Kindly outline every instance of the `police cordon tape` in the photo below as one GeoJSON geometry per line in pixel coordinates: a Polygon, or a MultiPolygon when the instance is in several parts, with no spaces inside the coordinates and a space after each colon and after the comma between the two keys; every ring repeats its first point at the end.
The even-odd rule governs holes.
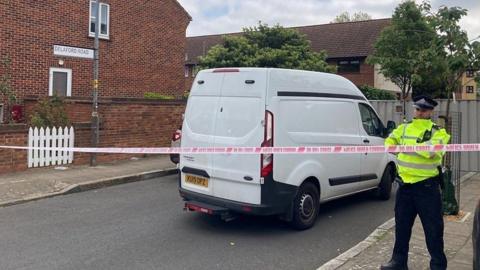
{"type": "Polygon", "coordinates": [[[68,152],[91,153],[122,154],[336,154],[359,153],[383,153],[388,152],[392,153],[425,151],[426,152],[437,152],[441,151],[450,152],[475,152],[480,151],[480,144],[456,144],[442,145],[437,145],[396,146],[327,146],[273,147],[144,147],[140,148],[130,147],[116,147],[94,148],[72,147],[74,148],[64,147],[39,147],[17,146],[0,146],[0,149],[27,150],[59,151],[68,152]]]}

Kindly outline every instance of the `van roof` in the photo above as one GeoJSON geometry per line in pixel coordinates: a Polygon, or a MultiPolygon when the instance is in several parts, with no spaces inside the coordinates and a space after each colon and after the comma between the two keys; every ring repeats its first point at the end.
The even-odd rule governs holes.
{"type": "Polygon", "coordinates": [[[328,95],[347,96],[357,96],[361,99],[366,99],[362,92],[349,80],[341,76],[335,74],[320,72],[288,69],[274,68],[257,68],[243,67],[241,68],[220,68],[204,70],[203,72],[264,72],[268,74],[269,80],[268,87],[270,91],[295,93],[296,92],[320,93],[328,95]]]}

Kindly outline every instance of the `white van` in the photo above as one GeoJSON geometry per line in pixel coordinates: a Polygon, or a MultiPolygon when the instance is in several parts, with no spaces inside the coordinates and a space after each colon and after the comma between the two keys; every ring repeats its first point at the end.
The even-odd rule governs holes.
{"type": "MultiPolygon", "coordinates": [[[[200,71],[193,84],[187,104],[182,130],[182,147],[242,147],[364,145],[383,145],[387,132],[374,110],[361,92],[348,80],[338,75],[306,71],[266,68],[220,68],[200,71]]],[[[227,220],[235,213],[266,215],[277,215],[290,222],[295,228],[304,229],[311,227],[316,219],[320,203],[363,191],[376,189],[378,196],[383,199],[389,199],[395,172],[394,157],[386,153],[357,153],[353,154],[254,154],[245,155],[233,154],[181,154],[180,159],[180,170],[179,191],[185,202],[185,209],[221,215],[227,220]]]]}

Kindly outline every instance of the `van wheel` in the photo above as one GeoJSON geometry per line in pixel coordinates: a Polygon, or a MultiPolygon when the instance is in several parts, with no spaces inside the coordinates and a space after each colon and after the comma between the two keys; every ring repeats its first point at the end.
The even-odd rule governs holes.
{"type": "Polygon", "coordinates": [[[390,165],[386,167],[381,179],[380,183],[376,191],[376,195],[378,199],[384,200],[388,200],[390,199],[393,181],[393,170],[391,166],[390,165]]]}
{"type": "Polygon", "coordinates": [[[293,202],[293,218],[291,224],[294,228],[300,230],[304,230],[309,228],[313,226],[316,220],[318,214],[319,208],[319,193],[315,185],[308,182],[301,185],[297,194],[293,202]]]}

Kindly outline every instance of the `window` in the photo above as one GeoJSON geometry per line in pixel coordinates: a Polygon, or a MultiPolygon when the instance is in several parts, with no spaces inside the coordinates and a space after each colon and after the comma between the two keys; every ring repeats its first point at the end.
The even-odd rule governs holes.
{"type": "Polygon", "coordinates": [[[466,93],[474,93],[474,86],[466,86],[466,93]]]}
{"type": "Polygon", "coordinates": [[[185,66],[185,77],[188,78],[189,76],[189,72],[190,66],[185,66]]]}
{"type": "Polygon", "coordinates": [[[362,124],[367,134],[371,136],[383,137],[384,132],[384,128],[382,123],[381,121],[375,113],[372,108],[365,104],[361,103],[360,102],[359,107],[361,116],[362,124]]]}
{"type": "Polygon", "coordinates": [[[71,96],[72,74],[72,69],[56,68],[50,68],[49,83],[49,97],[54,95],[59,96],[71,96]]]}
{"type": "Polygon", "coordinates": [[[338,66],[337,68],[338,72],[360,72],[360,60],[339,60],[338,62],[338,66]]]}
{"type": "Polygon", "coordinates": [[[474,77],[474,71],[472,70],[467,70],[466,73],[466,77],[470,77],[468,78],[473,77],[474,77]]]}
{"type": "MultiPolygon", "coordinates": [[[[108,39],[109,37],[109,6],[108,4],[100,3],[100,28],[99,37],[101,38],[108,39]]],[[[95,34],[95,24],[97,11],[96,8],[96,2],[94,1],[90,1],[90,11],[89,36],[94,38],[95,34]]]]}

